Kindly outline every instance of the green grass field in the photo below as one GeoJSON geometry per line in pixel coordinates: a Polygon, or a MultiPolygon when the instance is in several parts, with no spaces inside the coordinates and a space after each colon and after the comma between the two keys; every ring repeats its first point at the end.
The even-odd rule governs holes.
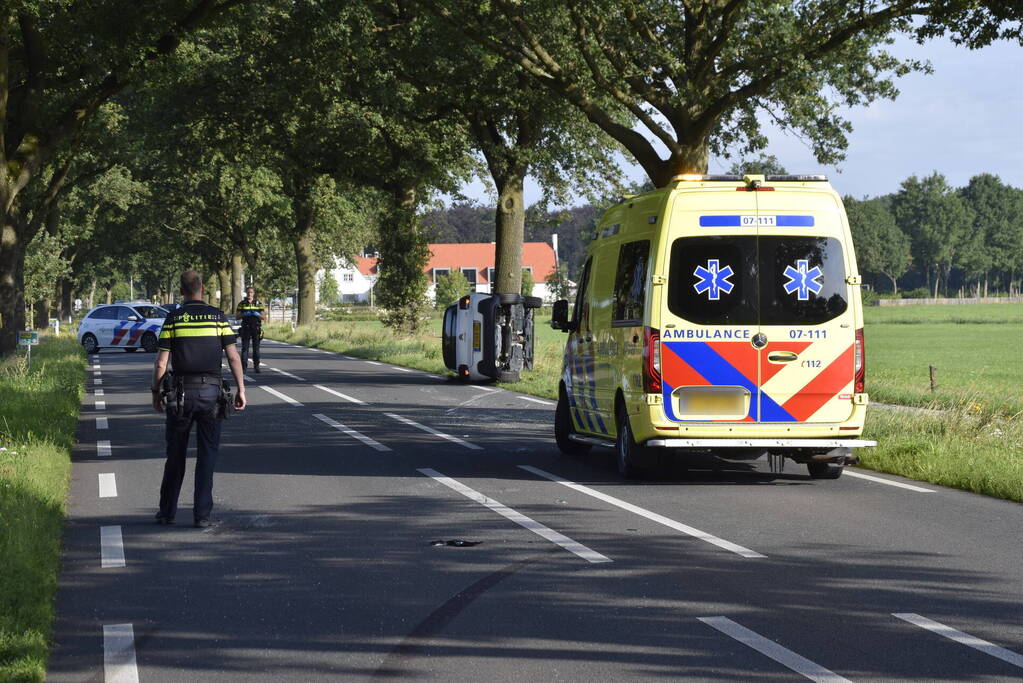
{"type": "MultiPolygon", "coordinates": [[[[1023,304],[983,304],[963,306],[870,307],[866,309],[867,387],[873,401],[939,409],[938,413],[895,411],[877,407],[869,411],[865,437],[879,441],[878,448],[861,450],[864,467],[1023,502],[1023,369],[1016,339],[1023,335],[1023,304]],[[930,392],[929,364],[937,368],[937,391],[930,392]]],[[[421,334],[410,338],[396,338],[377,321],[320,322],[294,331],[282,324],[266,328],[270,337],[445,374],[440,348],[440,319],[435,317],[421,334]]],[[[551,329],[544,315],[537,323],[536,368],[507,388],[555,400],[565,334],[551,329]]]]}
{"type": "Polygon", "coordinates": [[[0,361],[0,564],[0,681],[43,681],[48,655],[70,468],[70,455],[83,391],[85,356],[74,339],[46,339],[34,350],[31,369],[26,368],[23,353],[0,361]]]}

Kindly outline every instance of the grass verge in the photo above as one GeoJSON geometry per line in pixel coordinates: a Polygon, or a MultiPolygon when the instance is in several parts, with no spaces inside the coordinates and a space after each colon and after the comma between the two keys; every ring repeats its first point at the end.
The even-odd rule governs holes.
{"type": "MultiPolygon", "coordinates": [[[[868,326],[868,385],[873,399],[910,405],[940,408],[941,412],[870,409],[864,438],[877,439],[878,447],[858,451],[866,468],[992,496],[1023,502],[1023,419],[1016,409],[1017,389],[1023,378],[1017,363],[1008,361],[1012,336],[1004,334],[1007,316],[1018,315],[1019,306],[998,304],[984,310],[914,310],[918,307],[903,307],[890,314],[883,308],[885,319],[868,326]],[[939,354],[947,388],[936,396],[926,388],[908,389],[922,354],[939,354]],[[997,389],[981,392],[980,383],[989,384],[997,376],[997,389]],[[937,331],[943,332],[940,343],[922,343],[937,331]],[[969,317],[969,322],[949,323],[946,317],[952,315],[969,317]],[[984,322],[996,318],[998,326],[984,322]]],[[[269,325],[266,329],[268,337],[446,375],[440,351],[440,320],[435,318],[421,334],[397,338],[377,321],[319,322],[293,330],[287,325],[269,325]]],[[[525,372],[521,382],[507,386],[516,391],[555,400],[565,335],[551,329],[542,317],[536,325],[535,370],[525,372]]]]}
{"type": "Polygon", "coordinates": [[[0,559],[0,681],[42,681],[45,677],[53,619],[66,500],[71,466],[70,456],[82,398],[85,361],[79,345],[72,339],[46,339],[33,350],[32,367],[28,368],[21,354],[0,360],[0,559]]]}

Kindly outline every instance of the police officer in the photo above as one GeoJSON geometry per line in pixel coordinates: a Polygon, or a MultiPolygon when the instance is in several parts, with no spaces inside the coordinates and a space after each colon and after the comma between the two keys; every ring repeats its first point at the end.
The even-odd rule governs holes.
{"type": "Polygon", "coordinates": [[[157,412],[166,411],[166,432],[167,456],[161,488],[159,510],[156,517],[159,524],[173,524],[185,471],[185,458],[192,424],[197,426],[197,460],[195,470],[194,523],[197,528],[211,525],[213,475],[219,448],[221,425],[217,412],[222,391],[221,360],[225,350],[237,390],[233,401],[235,409],[244,410],[246,403],[243,370],[234,343],[234,334],[224,313],[200,300],[203,289],[200,275],[193,270],[181,275],[181,292],[185,302],[166,317],[159,339],[159,347],[152,378],[152,403],[157,412]],[[172,365],[173,403],[161,391],[169,358],[172,365]]]}
{"type": "Polygon", "coordinates": [[[241,362],[243,370],[247,367],[247,362],[249,346],[251,342],[254,372],[260,373],[260,342],[262,338],[262,314],[264,310],[263,304],[256,299],[254,287],[250,286],[246,288],[246,297],[237,306],[237,316],[241,321],[241,327],[240,331],[242,344],[241,357],[241,362]]]}

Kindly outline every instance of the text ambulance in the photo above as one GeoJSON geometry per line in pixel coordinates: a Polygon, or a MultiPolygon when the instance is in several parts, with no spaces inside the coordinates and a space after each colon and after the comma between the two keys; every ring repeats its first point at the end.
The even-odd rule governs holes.
{"type": "Polygon", "coordinates": [[[838,478],[844,465],[857,462],[852,449],[875,444],[860,439],[868,400],[864,387],[864,342],[860,282],[847,220],[840,198],[823,176],[687,176],[679,176],[667,187],[627,199],[610,209],[599,222],[580,276],[574,309],[569,319],[567,301],[556,302],[551,325],[568,332],[555,421],[556,442],[565,453],[583,453],[592,445],[615,446],[620,474],[632,477],[654,453],[709,453],[729,459],[751,460],[768,454],[775,468],[784,456],[807,465],[812,478],[838,478]]]}

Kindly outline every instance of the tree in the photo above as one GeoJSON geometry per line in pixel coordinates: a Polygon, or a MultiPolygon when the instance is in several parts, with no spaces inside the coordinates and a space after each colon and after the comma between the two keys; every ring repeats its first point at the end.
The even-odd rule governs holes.
{"type": "Polygon", "coordinates": [[[862,272],[882,274],[890,280],[893,293],[898,293],[898,278],[907,272],[912,263],[911,242],[909,236],[899,228],[884,199],[876,199],[859,201],[847,196],[844,202],[856,251],[857,262],[862,272]]]}
{"type": "Polygon", "coordinates": [[[1005,278],[1007,289],[1011,288],[1015,273],[1023,271],[1023,191],[1005,185],[998,177],[990,174],[981,174],[971,178],[966,187],[960,189],[960,195],[975,214],[972,230],[973,238],[968,259],[964,266],[970,270],[980,290],[980,283],[983,279],[983,289],[986,294],[989,272],[993,270],[1005,278]]]}
{"type": "Polygon", "coordinates": [[[773,175],[785,175],[788,173],[774,155],[761,154],[747,159],[742,159],[735,162],[728,171],[729,174],[742,175],[750,174],[773,175]]]}
{"type": "Polygon", "coordinates": [[[319,289],[319,299],[321,303],[332,305],[337,303],[340,298],[339,286],[337,281],[333,274],[330,270],[326,270],[321,278],[319,289]]]}
{"type": "Polygon", "coordinates": [[[760,0],[718,0],[672,3],[655,0],[575,0],[561,4],[540,0],[418,0],[419,5],[437,14],[511,66],[525,70],[558,97],[565,99],[629,151],[658,188],[666,185],[676,173],[706,171],[709,153],[754,152],[766,146],[758,113],[803,137],[823,164],[841,160],[850,126],[840,109],[898,95],[892,77],[929,69],[926,63],[896,59],[883,48],[898,33],[922,39],[949,34],[953,40],[975,48],[999,38],[1020,38],[1023,7],[1016,3],[951,0],[864,0],[860,2],[780,2],[760,0]]]}
{"type": "Polygon", "coordinates": [[[899,227],[912,238],[914,255],[925,274],[928,287],[936,298],[942,284],[947,285],[948,276],[954,266],[958,265],[963,249],[971,232],[974,214],[958,194],[951,189],[942,175],[934,173],[922,179],[912,176],[903,182],[900,191],[892,198],[892,211],[899,227]]]}
{"type": "Polygon", "coordinates": [[[521,294],[524,296],[532,296],[535,283],[531,270],[523,270],[521,278],[521,294]]]}
{"type": "Polygon", "coordinates": [[[563,262],[558,264],[557,268],[550,273],[545,280],[550,301],[552,302],[562,299],[568,299],[571,294],[571,283],[567,276],[567,269],[563,262]]]}
{"type": "Polygon", "coordinates": [[[472,287],[465,275],[459,269],[437,277],[435,289],[435,307],[439,310],[443,310],[456,301],[462,296],[472,291],[472,287]]]}

